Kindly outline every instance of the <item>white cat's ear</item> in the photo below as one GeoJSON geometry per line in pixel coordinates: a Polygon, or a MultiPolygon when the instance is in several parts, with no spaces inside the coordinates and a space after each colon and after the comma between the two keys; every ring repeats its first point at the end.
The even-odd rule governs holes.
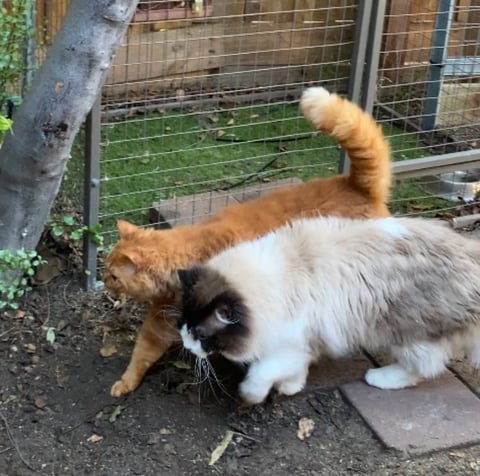
{"type": "Polygon", "coordinates": [[[221,323],[225,325],[229,325],[233,323],[232,322],[228,317],[226,308],[222,308],[220,309],[216,309],[215,312],[215,318],[221,323]]]}
{"type": "Polygon", "coordinates": [[[177,275],[178,279],[184,289],[191,289],[197,282],[201,277],[203,272],[203,268],[199,266],[194,266],[188,269],[177,269],[177,275]]]}

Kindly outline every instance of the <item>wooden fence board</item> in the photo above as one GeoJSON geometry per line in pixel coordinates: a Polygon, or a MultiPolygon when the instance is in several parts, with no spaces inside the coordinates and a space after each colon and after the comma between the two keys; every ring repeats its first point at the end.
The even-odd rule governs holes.
{"type": "Polygon", "coordinates": [[[153,78],[179,76],[194,71],[200,71],[218,68],[223,60],[223,43],[218,37],[223,31],[222,26],[217,24],[207,24],[205,25],[194,25],[185,29],[143,33],[129,36],[128,41],[118,50],[112,67],[109,72],[106,82],[108,84],[116,84],[122,82],[133,82],[143,80],[149,80],[153,78]]]}

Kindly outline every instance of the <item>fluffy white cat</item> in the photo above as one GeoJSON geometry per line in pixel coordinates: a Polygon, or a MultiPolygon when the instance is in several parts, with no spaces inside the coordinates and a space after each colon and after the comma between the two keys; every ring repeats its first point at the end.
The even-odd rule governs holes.
{"type": "Polygon", "coordinates": [[[421,380],[439,375],[453,356],[466,354],[474,364],[480,365],[480,242],[458,234],[443,223],[425,219],[395,218],[360,220],[330,217],[323,217],[296,221],[257,240],[240,244],[219,254],[206,264],[177,272],[183,293],[179,305],[179,324],[184,346],[202,359],[217,351],[233,361],[249,364],[247,376],[240,386],[241,397],[249,403],[259,403],[265,399],[272,387],[284,394],[291,395],[301,391],[306,382],[309,365],[323,354],[335,357],[342,357],[362,349],[370,351],[388,350],[396,360],[392,365],[368,370],[365,377],[368,384],[384,389],[397,389],[415,385],[421,380]]]}

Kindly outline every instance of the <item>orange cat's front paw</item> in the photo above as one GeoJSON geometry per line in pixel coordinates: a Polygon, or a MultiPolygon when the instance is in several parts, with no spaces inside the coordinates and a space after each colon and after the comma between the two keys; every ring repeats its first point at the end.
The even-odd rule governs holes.
{"type": "Polygon", "coordinates": [[[114,397],[120,397],[125,395],[133,391],[137,388],[138,384],[124,380],[122,377],[122,379],[115,382],[111,388],[110,394],[114,397]]]}

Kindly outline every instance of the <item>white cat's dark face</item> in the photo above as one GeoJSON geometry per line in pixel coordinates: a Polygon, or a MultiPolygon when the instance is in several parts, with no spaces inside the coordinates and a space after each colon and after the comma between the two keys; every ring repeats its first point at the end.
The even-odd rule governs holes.
{"type": "Polygon", "coordinates": [[[234,291],[220,274],[206,267],[198,266],[185,270],[179,270],[178,275],[182,288],[182,296],[180,306],[181,314],[178,320],[178,324],[184,347],[199,357],[204,358],[213,353],[220,353],[233,360],[237,357],[241,359],[242,351],[247,344],[249,334],[248,323],[248,313],[240,295],[234,291]]]}

